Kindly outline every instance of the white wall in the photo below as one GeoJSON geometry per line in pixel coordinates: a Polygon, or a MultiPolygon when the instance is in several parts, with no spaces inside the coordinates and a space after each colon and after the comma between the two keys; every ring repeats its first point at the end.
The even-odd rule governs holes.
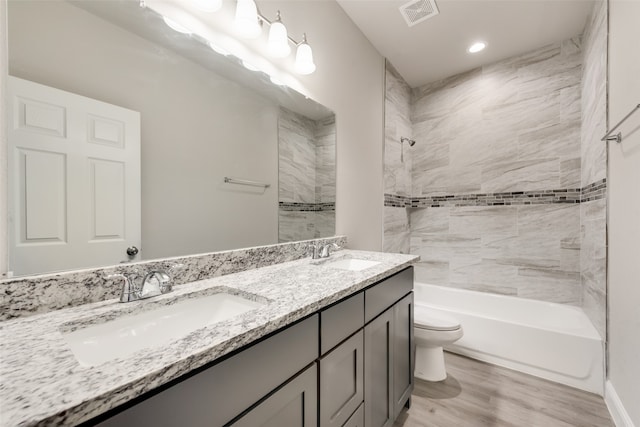
{"type": "Polygon", "coordinates": [[[335,1],[257,1],[262,13],[272,18],[278,9],[282,11],[289,34],[298,40],[303,32],[307,33],[317,67],[315,74],[299,77],[309,96],[336,112],[337,136],[337,185],[336,208],[336,233],[347,235],[350,248],[381,251],[382,247],[383,217],[383,148],[384,126],[384,59],[375,49],[335,1]]]}
{"type": "Polygon", "coordinates": [[[7,208],[6,201],[7,193],[6,140],[7,130],[5,124],[7,115],[5,110],[6,106],[3,101],[5,96],[6,82],[3,76],[7,75],[7,44],[6,21],[6,2],[0,0],[0,279],[4,278],[7,270],[7,264],[8,260],[7,251],[7,208]]]}
{"type": "MultiPolygon", "coordinates": [[[[621,128],[624,141],[620,144],[609,142],[609,251],[608,255],[609,335],[609,379],[634,424],[640,427],[640,228],[640,112],[636,112],[621,128]]],[[[610,4],[609,75],[609,125],[614,125],[636,105],[640,102],[640,53],[637,48],[640,37],[640,1],[612,0],[610,4]]]]}

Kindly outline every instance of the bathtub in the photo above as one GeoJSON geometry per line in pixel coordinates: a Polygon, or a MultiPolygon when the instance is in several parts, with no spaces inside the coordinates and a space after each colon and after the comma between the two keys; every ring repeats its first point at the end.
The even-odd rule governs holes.
{"type": "Polygon", "coordinates": [[[419,283],[415,283],[415,314],[426,308],[452,316],[460,320],[465,335],[458,341],[444,349],[490,363],[506,367],[591,392],[603,395],[604,379],[604,343],[584,312],[579,308],[565,305],[419,283]]]}

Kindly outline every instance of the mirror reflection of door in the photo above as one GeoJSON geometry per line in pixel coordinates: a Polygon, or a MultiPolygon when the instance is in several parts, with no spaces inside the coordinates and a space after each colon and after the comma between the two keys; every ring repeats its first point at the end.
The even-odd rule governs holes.
{"type": "Polygon", "coordinates": [[[10,97],[9,120],[9,151],[10,257],[14,275],[20,275],[110,264],[139,259],[141,252],[134,257],[127,255],[127,246],[141,246],[140,114],[134,111],[25,80],[9,76],[8,91],[10,97]]]}

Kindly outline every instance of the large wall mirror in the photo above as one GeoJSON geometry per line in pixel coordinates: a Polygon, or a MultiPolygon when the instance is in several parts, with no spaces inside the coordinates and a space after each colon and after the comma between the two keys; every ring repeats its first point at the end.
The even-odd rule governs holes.
{"type": "Polygon", "coordinates": [[[7,108],[9,112],[9,270],[16,276],[247,247],[335,235],[335,116],[330,110],[287,87],[273,84],[265,74],[244,69],[236,58],[228,58],[214,52],[201,39],[171,30],[159,15],[133,0],[34,1],[8,0],[9,71],[7,108]]]}

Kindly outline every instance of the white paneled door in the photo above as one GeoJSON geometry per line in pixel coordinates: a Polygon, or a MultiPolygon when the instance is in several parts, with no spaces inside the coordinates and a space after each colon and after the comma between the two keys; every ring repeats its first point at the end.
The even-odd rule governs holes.
{"type": "MultiPolygon", "coordinates": [[[[10,268],[14,275],[20,275],[112,264],[135,259],[127,255],[127,248],[131,246],[141,247],[140,114],[134,111],[18,78],[8,77],[8,92],[10,97],[8,134],[9,148],[9,200],[10,268]]],[[[140,251],[135,258],[140,258],[140,251]]]]}

